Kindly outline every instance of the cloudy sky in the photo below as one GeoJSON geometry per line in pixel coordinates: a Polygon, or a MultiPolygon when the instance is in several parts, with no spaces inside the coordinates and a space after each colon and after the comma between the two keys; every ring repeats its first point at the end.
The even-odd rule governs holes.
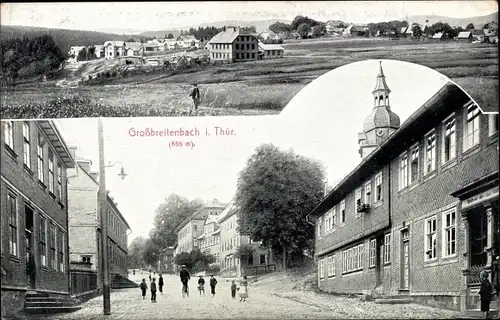
{"type": "Polygon", "coordinates": [[[400,19],[410,15],[438,15],[459,18],[487,15],[497,11],[499,6],[496,1],[468,1],[341,1],[286,1],[264,2],[243,1],[225,2],[172,2],[84,3],[3,3],[1,9],[1,24],[89,30],[117,29],[156,30],[197,25],[204,23],[229,20],[248,21],[274,19],[292,19],[299,14],[322,20],[333,19],[362,23],[400,19]]]}
{"type": "MultiPolygon", "coordinates": [[[[263,143],[272,143],[283,149],[293,148],[295,152],[321,161],[327,169],[326,173],[330,184],[336,183],[361,161],[358,151],[357,135],[365,118],[373,107],[372,91],[375,85],[380,62],[373,60],[368,60],[340,67],[321,76],[298,93],[279,116],[240,117],[130,118],[104,118],[105,152],[105,163],[121,161],[129,175],[122,181],[118,176],[120,166],[106,169],[107,186],[133,230],[129,240],[139,235],[147,235],[151,227],[155,208],[172,192],[191,199],[200,198],[207,200],[215,198],[227,202],[231,200],[235,191],[238,175],[257,146],[263,143]],[[181,128],[190,130],[197,128],[201,135],[189,138],[165,137],[132,137],[132,130],[174,130],[181,128]],[[215,127],[233,129],[235,135],[229,136],[216,135],[215,127]],[[171,147],[173,141],[194,142],[194,147],[171,147]]],[[[402,122],[447,82],[447,78],[429,68],[401,61],[383,60],[382,64],[391,92],[390,98],[392,110],[398,114],[402,122]]],[[[98,170],[97,123],[96,119],[65,119],[56,121],[67,143],[78,147],[77,155],[93,160],[93,170],[98,170]]]]}

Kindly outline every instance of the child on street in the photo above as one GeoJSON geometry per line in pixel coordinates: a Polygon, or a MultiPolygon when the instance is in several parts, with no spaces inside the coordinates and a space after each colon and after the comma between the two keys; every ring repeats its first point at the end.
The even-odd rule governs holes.
{"type": "Polygon", "coordinates": [[[203,293],[204,296],[205,294],[204,287],[205,281],[202,276],[200,276],[198,282],[198,289],[201,297],[202,293],[203,293]]]}
{"type": "Polygon", "coordinates": [[[489,319],[490,304],[492,300],[493,290],[492,285],[488,278],[488,271],[484,270],[480,272],[481,284],[481,285],[479,293],[480,297],[481,305],[481,311],[485,313],[484,314],[485,319],[489,319]]]}
{"type": "Polygon", "coordinates": [[[233,299],[236,297],[237,286],[234,279],[233,281],[232,279],[231,290],[231,295],[233,299]]]}
{"type": "Polygon", "coordinates": [[[157,292],[156,286],[155,279],[153,276],[152,280],[151,285],[150,291],[151,289],[151,300],[154,304],[156,301],[156,290],[157,292]]]}
{"type": "Polygon", "coordinates": [[[145,299],[147,288],[148,288],[146,283],[146,279],[142,279],[142,282],[140,283],[140,287],[142,294],[142,298],[145,299]]]}
{"type": "Polygon", "coordinates": [[[216,288],[217,281],[212,274],[210,281],[210,284],[212,296],[215,296],[215,286],[216,288]]]}

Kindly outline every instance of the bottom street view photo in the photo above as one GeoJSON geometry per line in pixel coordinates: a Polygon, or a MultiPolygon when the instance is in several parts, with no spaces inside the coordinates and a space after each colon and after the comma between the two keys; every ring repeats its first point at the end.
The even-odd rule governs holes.
{"type": "Polygon", "coordinates": [[[298,93],[279,115],[251,117],[90,118],[45,120],[1,120],[1,287],[2,319],[438,319],[467,319],[498,318],[500,216],[499,211],[499,158],[498,105],[480,105],[449,79],[426,67],[394,60],[367,60],[340,67],[319,77],[298,93]]]}

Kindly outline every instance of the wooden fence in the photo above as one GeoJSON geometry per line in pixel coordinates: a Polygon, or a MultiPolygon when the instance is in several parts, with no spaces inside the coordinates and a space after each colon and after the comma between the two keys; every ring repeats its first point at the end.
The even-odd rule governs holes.
{"type": "Polygon", "coordinates": [[[262,265],[250,267],[251,266],[245,266],[244,269],[244,273],[248,276],[259,275],[268,273],[276,271],[276,265],[272,264],[268,265],[262,265]]]}

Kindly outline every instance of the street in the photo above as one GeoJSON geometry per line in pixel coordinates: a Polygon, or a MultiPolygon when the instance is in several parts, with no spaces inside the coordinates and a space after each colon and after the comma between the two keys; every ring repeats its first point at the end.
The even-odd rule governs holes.
{"type": "MultiPolygon", "coordinates": [[[[251,286],[256,283],[249,282],[249,297],[246,302],[240,302],[238,298],[232,300],[230,292],[231,281],[219,278],[215,298],[210,294],[209,277],[205,277],[205,296],[200,296],[197,289],[197,278],[193,276],[190,282],[190,298],[182,298],[180,281],[177,275],[164,275],[165,286],[163,295],[157,293],[157,303],[151,303],[149,290],[146,299],[142,301],[140,289],[128,289],[116,290],[111,293],[111,316],[103,317],[102,296],[96,298],[84,303],[82,309],[74,313],[51,316],[46,319],[187,319],[302,319],[306,318],[313,319],[400,318],[414,319],[418,318],[425,319],[434,318],[439,319],[452,317],[455,313],[451,311],[435,309],[414,304],[404,305],[379,305],[372,302],[363,302],[352,298],[323,295],[317,295],[308,292],[280,293],[272,292],[266,289],[251,286]]],[[[137,275],[129,277],[134,280],[144,277],[149,284],[149,274],[137,275]]]]}

